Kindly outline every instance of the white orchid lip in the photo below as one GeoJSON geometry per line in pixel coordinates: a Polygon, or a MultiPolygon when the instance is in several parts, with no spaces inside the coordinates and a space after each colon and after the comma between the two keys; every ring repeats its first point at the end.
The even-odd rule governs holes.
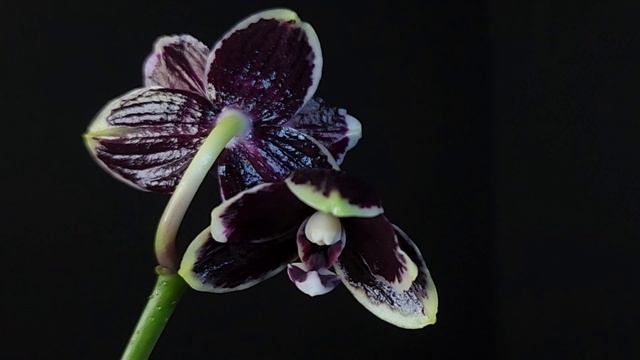
{"type": "Polygon", "coordinates": [[[339,219],[333,215],[328,213],[317,211],[308,220],[304,229],[307,239],[316,245],[329,246],[338,242],[342,237],[342,226],[339,219]]]}
{"type": "Polygon", "coordinates": [[[312,297],[326,294],[333,290],[340,282],[340,280],[335,273],[325,268],[312,269],[303,263],[292,263],[287,266],[287,273],[289,277],[300,291],[312,297]]]}

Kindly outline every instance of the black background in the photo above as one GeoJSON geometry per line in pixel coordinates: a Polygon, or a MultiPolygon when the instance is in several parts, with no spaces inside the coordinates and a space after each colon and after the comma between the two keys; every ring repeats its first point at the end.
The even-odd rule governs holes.
{"type": "MultiPolygon", "coordinates": [[[[333,104],[344,106],[364,124],[364,136],[343,167],[373,184],[384,198],[386,213],[413,236],[426,258],[439,291],[440,305],[437,324],[418,331],[400,330],[374,318],[342,288],[326,296],[309,300],[281,275],[247,291],[222,295],[188,292],[151,357],[157,359],[234,359],[257,358],[300,359],[351,358],[359,359],[540,358],[637,358],[638,284],[640,189],[638,166],[638,15],[640,6],[606,2],[478,2],[442,1],[369,3],[165,1],[99,4],[94,3],[3,2],[0,13],[2,140],[2,270],[0,355],[4,358],[112,359],[119,357],[154,281],[152,237],[167,197],[134,191],[105,174],[88,156],[79,136],[105,101],[141,85],[141,65],[158,35],[189,32],[210,45],[235,22],[256,11],[275,6],[289,6],[315,27],[324,48],[324,74],[317,94],[333,104]]],[[[182,247],[207,224],[209,211],[218,201],[213,178],[204,185],[180,233],[182,247]]]]}

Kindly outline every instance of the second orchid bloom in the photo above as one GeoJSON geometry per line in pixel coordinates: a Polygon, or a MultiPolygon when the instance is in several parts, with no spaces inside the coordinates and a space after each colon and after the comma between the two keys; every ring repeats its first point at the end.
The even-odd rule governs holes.
{"type": "Polygon", "coordinates": [[[247,288],[281,271],[288,262],[288,276],[300,290],[311,296],[325,294],[342,282],[358,301],[378,317],[395,325],[406,328],[421,328],[436,321],[438,299],[435,287],[423,258],[413,241],[401,230],[387,220],[379,199],[362,183],[350,177],[344,172],[326,169],[303,169],[296,171],[283,182],[265,183],[244,191],[227,200],[213,210],[211,226],[200,234],[191,244],[183,258],[179,274],[196,290],[212,292],[225,292],[247,288]]]}

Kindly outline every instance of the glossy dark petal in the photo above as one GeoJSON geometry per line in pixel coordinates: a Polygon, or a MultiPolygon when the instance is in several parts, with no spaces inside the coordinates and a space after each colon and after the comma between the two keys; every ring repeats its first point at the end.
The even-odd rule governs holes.
{"type": "Polygon", "coordinates": [[[342,251],[345,245],[345,233],[343,230],[342,233],[341,240],[329,246],[322,246],[315,244],[309,240],[305,234],[305,227],[309,219],[306,219],[299,228],[297,234],[296,238],[298,249],[298,255],[302,262],[310,269],[315,270],[323,268],[328,268],[332,266],[338,258],[342,251]]]}
{"type": "MultiPolygon", "coordinates": [[[[347,242],[344,252],[356,253],[367,265],[371,274],[382,278],[388,282],[393,283],[400,287],[408,286],[416,275],[415,265],[400,248],[392,225],[383,214],[373,218],[345,218],[341,220],[346,234],[347,242]]],[[[342,257],[339,261],[343,261],[342,257]]]]}
{"type": "Polygon", "coordinates": [[[300,290],[307,295],[312,296],[323,295],[333,290],[340,282],[340,278],[326,268],[312,269],[308,268],[304,263],[292,263],[287,266],[287,273],[290,279],[296,286],[300,290]]]}
{"type": "Polygon", "coordinates": [[[207,68],[207,78],[209,82],[211,95],[220,105],[236,107],[251,114],[257,122],[281,123],[287,120],[294,114],[310,99],[318,85],[322,64],[322,59],[318,40],[311,26],[300,21],[296,14],[288,10],[278,9],[259,13],[241,22],[225,35],[212,51],[207,68]]]}
{"type": "Polygon", "coordinates": [[[260,242],[280,237],[287,234],[290,238],[294,240],[296,230],[301,222],[312,213],[312,209],[301,202],[290,193],[283,182],[262,184],[242,192],[222,203],[213,210],[211,216],[211,233],[216,241],[233,243],[244,242],[260,242]]]}
{"type": "Polygon", "coordinates": [[[200,94],[202,96],[206,96],[206,87],[205,68],[209,51],[208,47],[196,39],[189,35],[175,35],[173,36],[165,36],[158,39],[154,45],[154,49],[145,62],[144,67],[144,80],[145,86],[159,86],[172,89],[186,90],[200,94]]]}
{"type": "MultiPolygon", "coordinates": [[[[383,277],[376,274],[373,269],[380,266],[379,262],[371,261],[371,250],[364,252],[362,248],[350,246],[354,239],[349,236],[349,229],[347,235],[349,242],[334,267],[342,282],[362,305],[378,317],[397,326],[410,329],[419,328],[435,323],[438,304],[437,292],[432,279],[420,252],[414,243],[398,228],[394,227],[399,250],[415,264],[417,273],[409,288],[399,289],[397,283],[389,281],[383,277]]],[[[387,248],[387,246],[378,246],[372,245],[371,248],[387,248]]]]}
{"type": "Polygon", "coordinates": [[[361,124],[357,119],[347,113],[345,109],[328,106],[322,99],[316,98],[308,101],[302,109],[288,121],[285,125],[299,130],[313,137],[328,149],[336,160],[339,165],[342,161],[347,151],[354,147],[362,135],[361,124]]]}
{"type": "Polygon", "coordinates": [[[210,234],[210,230],[206,229],[190,244],[183,258],[178,272],[194,290],[219,293],[242,290],[250,287],[274,275],[283,270],[286,264],[295,258],[295,242],[292,236],[286,236],[260,243],[221,243],[214,240],[210,234]]]}
{"type": "Polygon", "coordinates": [[[262,126],[253,129],[252,133],[244,140],[225,150],[218,160],[218,173],[222,197],[226,199],[244,190],[265,182],[275,182],[284,180],[293,170],[304,168],[336,168],[337,165],[328,151],[314,139],[294,129],[268,126],[262,126]]]}
{"type": "Polygon", "coordinates": [[[208,134],[214,123],[217,110],[205,99],[188,91],[157,88],[143,88],[131,92],[110,102],[92,122],[85,137],[86,146],[99,164],[115,177],[134,187],[142,190],[166,193],[172,192],[201,143],[208,134]]]}
{"type": "Polygon", "coordinates": [[[333,214],[338,217],[373,217],[383,213],[381,202],[366,184],[349,176],[342,171],[315,168],[317,169],[301,169],[294,172],[286,181],[291,191],[302,201],[317,210],[333,214]]]}

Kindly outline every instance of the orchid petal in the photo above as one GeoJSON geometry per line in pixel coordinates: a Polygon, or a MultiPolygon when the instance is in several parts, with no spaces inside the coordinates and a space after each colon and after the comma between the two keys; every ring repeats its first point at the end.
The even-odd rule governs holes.
{"type": "Polygon", "coordinates": [[[224,35],[212,50],[208,60],[206,72],[211,98],[225,106],[238,107],[252,114],[256,122],[281,124],[298,111],[315,93],[321,76],[322,66],[322,57],[319,41],[311,25],[301,21],[295,12],[284,9],[274,9],[255,14],[242,21],[224,35]]]}
{"type": "Polygon", "coordinates": [[[205,67],[209,51],[208,47],[190,35],[175,35],[161,37],[155,42],[153,51],[148,57],[144,65],[144,80],[145,86],[159,86],[172,89],[186,90],[206,96],[206,90],[205,67]]]}
{"type": "Polygon", "coordinates": [[[328,106],[321,98],[310,99],[302,109],[287,122],[283,125],[297,129],[313,137],[328,149],[336,160],[339,165],[342,162],[347,152],[354,147],[362,136],[362,130],[360,122],[354,117],[348,114],[345,109],[328,106]]]}
{"type": "Polygon", "coordinates": [[[284,180],[294,170],[302,168],[337,168],[335,161],[327,149],[311,137],[295,129],[278,127],[262,126],[254,129],[248,137],[241,142],[237,142],[228,147],[218,160],[218,174],[222,197],[226,200],[239,192],[265,182],[275,182],[284,180]]]}
{"type": "MultiPolygon", "coordinates": [[[[370,273],[375,276],[383,279],[398,290],[403,291],[409,288],[416,277],[418,272],[416,265],[400,247],[392,225],[383,214],[373,218],[346,218],[342,220],[347,240],[347,244],[343,253],[347,252],[354,253],[366,263],[370,273]]],[[[341,257],[338,261],[344,264],[345,260],[341,257]]]]}
{"type": "Polygon", "coordinates": [[[189,91],[152,87],[134,90],[112,101],[104,107],[93,121],[84,137],[87,148],[98,163],[115,177],[129,185],[141,190],[168,193],[172,192],[199,146],[214,125],[217,110],[205,99],[189,91]]]}
{"type": "Polygon", "coordinates": [[[283,237],[260,243],[228,243],[224,244],[216,241],[212,238],[208,227],[194,239],[187,249],[178,272],[193,289],[200,291],[216,293],[222,293],[243,290],[255,285],[271,277],[284,269],[285,265],[295,258],[295,245],[290,237],[283,237]]]}
{"type": "Polygon", "coordinates": [[[325,268],[315,269],[311,269],[302,263],[292,263],[287,266],[287,273],[291,281],[293,281],[297,288],[307,295],[312,296],[323,295],[331,291],[340,283],[340,279],[331,271],[325,268]]]}
{"type": "Polygon", "coordinates": [[[374,217],[383,213],[381,202],[365,184],[349,176],[345,172],[326,169],[301,169],[294,172],[286,181],[288,187],[299,199],[316,210],[330,213],[338,217],[374,217]]]}
{"type": "Polygon", "coordinates": [[[260,242],[267,241],[287,235],[293,241],[297,227],[313,211],[290,193],[283,182],[262,184],[246,190],[223,202],[212,211],[211,218],[211,232],[214,239],[221,243],[260,242]]]}
{"type": "MultiPolygon", "coordinates": [[[[409,237],[397,227],[393,227],[398,248],[394,251],[389,250],[389,240],[381,241],[375,232],[379,226],[360,224],[359,228],[363,230],[369,228],[369,244],[365,243],[355,239],[353,226],[347,229],[347,235],[349,242],[339,259],[333,267],[344,284],[354,296],[364,307],[383,320],[400,327],[411,329],[421,328],[427,325],[435,323],[438,304],[437,292],[430,274],[419,250],[409,237]],[[385,266],[381,266],[380,258],[399,254],[406,257],[407,261],[415,264],[417,272],[408,287],[404,286],[400,288],[397,281],[390,281],[384,276],[379,275],[386,273],[385,266]],[[361,246],[350,246],[355,243],[361,246]]],[[[370,219],[363,219],[360,221],[370,221],[370,219]]],[[[388,229],[383,232],[388,234],[388,229]]]]}

